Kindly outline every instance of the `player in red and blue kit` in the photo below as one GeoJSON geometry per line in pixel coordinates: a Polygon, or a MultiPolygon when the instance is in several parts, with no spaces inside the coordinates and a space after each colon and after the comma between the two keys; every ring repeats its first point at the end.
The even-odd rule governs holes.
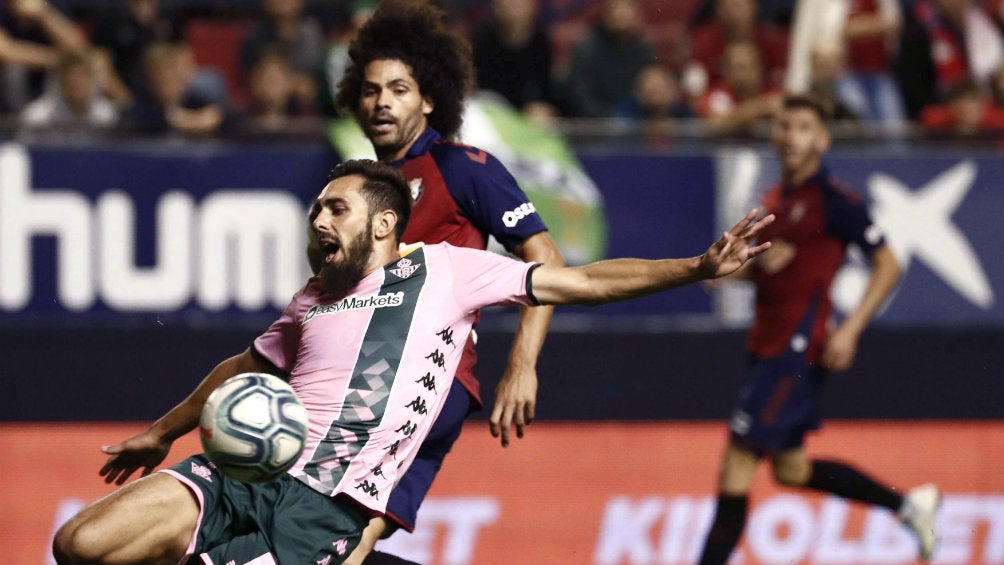
{"type": "MultiPolygon", "coordinates": [[[[446,242],[456,246],[486,249],[491,235],[510,252],[524,261],[561,266],[565,261],[531,202],[505,167],[486,151],[452,142],[461,125],[464,100],[474,82],[471,49],[467,39],[447,28],[441,11],[426,3],[383,2],[350,45],[350,62],[340,86],[335,105],[354,115],[376,151],[378,160],[398,168],[409,182],[413,200],[412,218],[401,241],[409,244],[446,242]]],[[[461,430],[466,415],[482,408],[479,383],[473,371],[476,360],[474,333],[467,343],[456,378],[463,387],[455,387],[414,463],[393,492],[385,518],[376,519],[349,563],[359,563],[379,537],[385,537],[398,527],[413,531],[419,506],[461,430]]],[[[534,417],[537,385],[536,364],[552,314],[552,308],[522,308],[506,372],[497,385],[489,429],[507,446],[513,425],[519,438],[534,417]]],[[[393,560],[377,551],[367,561],[367,565],[393,560]]]]}
{"type": "Polygon", "coordinates": [[[921,558],[929,559],[936,545],[935,518],[941,495],[934,485],[921,485],[902,496],[849,465],[835,461],[808,458],[803,446],[805,433],[819,428],[818,399],[828,372],[845,370],[852,364],[860,335],[900,278],[900,268],[860,198],[833,181],[821,160],[831,141],[825,124],[826,108],[810,97],[788,97],[774,127],[774,140],[782,168],[782,183],[764,195],[764,209],[777,217],[762,235],[773,244],[769,251],[734,276],[751,281],[756,287],[755,317],[747,339],[750,369],[729,423],[730,439],[721,464],[717,510],[700,559],[701,565],[725,564],[738,542],[746,521],[748,492],[759,460],[769,456],[776,481],[787,486],[809,488],[893,510],[917,535],[921,558]],[[856,245],[872,261],[872,275],[858,307],[834,328],[829,327],[832,311],[829,291],[850,243],[856,245]]]}

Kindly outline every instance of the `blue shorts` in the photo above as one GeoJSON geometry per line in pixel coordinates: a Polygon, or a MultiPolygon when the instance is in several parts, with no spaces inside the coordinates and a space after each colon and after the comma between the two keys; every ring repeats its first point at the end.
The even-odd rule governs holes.
{"type": "Polygon", "coordinates": [[[780,451],[801,447],[806,433],[819,428],[821,423],[818,411],[819,393],[826,379],[826,372],[817,366],[807,364],[803,355],[790,350],[784,356],[776,358],[752,358],[747,379],[741,390],[729,423],[730,436],[732,441],[748,448],[759,456],[767,455],[780,451]]]}
{"type": "Polygon", "coordinates": [[[292,563],[334,565],[343,561],[358,544],[361,533],[369,520],[360,507],[347,499],[330,497],[316,491],[288,474],[267,483],[246,484],[228,478],[221,474],[201,453],[160,472],[173,476],[190,489],[200,505],[199,523],[187,551],[192,557],[188,562],[209,565],[235,563],[281,564],[292,563]]]}
{"type": "Polygon", "coordinates": [[[418,510],[430,488],[446,456],[461,433],[464,420],[471,410],[472,398],[469,392],[459,383],[454,383],[451,387],[443,407],[412,463],[393,490],[387,504],[386,516],[410,532],[414,530],[418,510]]]}

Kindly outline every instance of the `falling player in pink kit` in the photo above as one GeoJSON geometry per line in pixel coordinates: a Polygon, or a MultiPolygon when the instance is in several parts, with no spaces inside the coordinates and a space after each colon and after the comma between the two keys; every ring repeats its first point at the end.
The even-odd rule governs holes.
{"type": "Polygon", "coordinates": [[[311,223],[322,250],[322,269],[296,294],[282,316],[245,351],[216,366],[191,395],[140,434],[104,449],[110,456],[100,474],[121,484],[140,468],[145,476],[164,460],[174,440],[195,428],[204,400],[224,379],[249,370],[285,375],[307,407],[310,420],[309,445],[291,472],[269,483],[244,484],[225,477],[201,454],[130,484],[87,506],[56,533],[53,549],[58,564],[163,564],[187,563],[260,565],[312,563],[338,565],[352,552],[369,520],[384,513],[388,496],[408,466],[436,418],[451,387],[466,340],[478,310],[490,304],[600,304],[632,298],[731,273],[769,247],[770,243],[751,244],[774,216],[757,220],[754,210],[701,255],[693,258],[656,260],[618,259],[569,268],[519,262],[490,252],[440,244],[424,246],[402,258],[397,244],[411,214],[408,182],[393,168],[371,161],[349,161],[336,167],[311,212],[311,223]]]}

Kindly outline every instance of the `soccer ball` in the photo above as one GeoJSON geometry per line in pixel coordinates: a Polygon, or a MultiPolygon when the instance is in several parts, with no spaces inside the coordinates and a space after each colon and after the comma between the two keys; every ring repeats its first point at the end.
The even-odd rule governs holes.
{"type": "Polygon", "coordinates": [[[264,482],[277,478],[293,466],[303,451],[308,436],[308,416],[305,408],[291,387],[280,378],[265,373],[244,373],[228,379],[210,394],[202,410],[200,420],[200,438],[206,455],[223,473],[232,478],[245,483],[264,482]]]}

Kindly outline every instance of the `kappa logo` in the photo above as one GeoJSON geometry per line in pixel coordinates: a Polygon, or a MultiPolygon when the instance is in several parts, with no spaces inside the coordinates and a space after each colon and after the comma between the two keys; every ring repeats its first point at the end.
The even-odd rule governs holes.
{"type": "Polygon", "coordinates": [[[191,465],[191,473],[211,483],[213,482],[212,477],[212,472],[208,467],[192,462],[191,465]]]}
{"type": "Polygon", "coordinates": [[[342,538],[332,543],[333,546],[338,555],[344,555],[347,550],[348,542],[346,538],[342,538]]]}
{"type": "Polygon", "coordinates": [[[411,194],[412,201],[417,202],[422,195],[424,191],[424,186],[422,182],[423,179],[420,177],[408,181],[409,186],[411,194]]]}
{"type": "Polygon", "coordinates": [[[398,261],[395,268],[388,271],[402,279],[407,279],[421,267],[421,263],[413,263],[409,258],[403,258],[398,261]]]}
{"type": "Polygon", "coordinates": [[[318,565],[329,565],[330,561],[331,561],[332,557],[331,555],[327,555],[323,558],[314,562],[318,565]]]}

